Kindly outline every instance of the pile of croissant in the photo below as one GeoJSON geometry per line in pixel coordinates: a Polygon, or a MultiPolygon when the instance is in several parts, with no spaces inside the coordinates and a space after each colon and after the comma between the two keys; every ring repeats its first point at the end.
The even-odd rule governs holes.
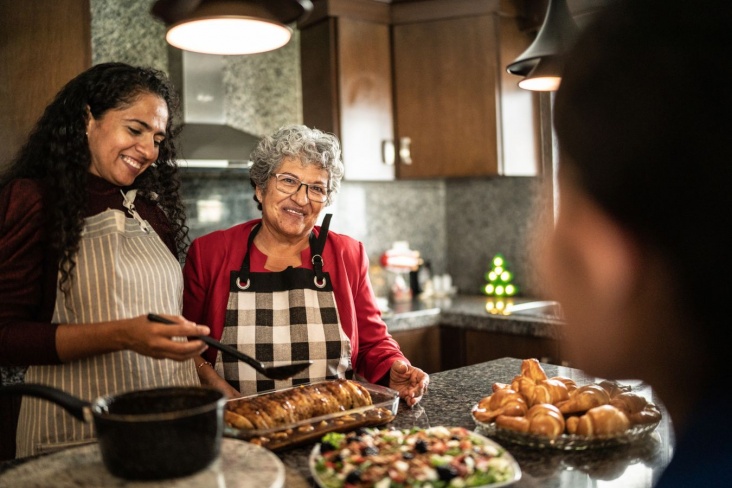
{"type": "Polygon", "coordinates": [[[563,434],[573,434],[585,437],[611,437],[623,434],[633,426],[657,422],[662,417],[659,409],[640,395],[633,393],[613,382],[608,381],[580,386],[572,379],[560,376],[548,378],[537,359],[522,360],[521,374],[515,377],[510,384],[496,383],[492,384],[492,394],[480,400],[472,412],[475,419],[483,423],[492,423],[501,428],[548,437],[554,439],[563,434]]]}

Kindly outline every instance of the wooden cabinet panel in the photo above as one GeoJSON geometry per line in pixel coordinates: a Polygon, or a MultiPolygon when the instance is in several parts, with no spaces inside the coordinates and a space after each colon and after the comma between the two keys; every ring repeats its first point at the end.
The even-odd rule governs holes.
{"type": "Polygon", "coordinates": [[[559,344],[556,340],[538,337],[532,337],[493,332],[486,332],[471,330],[465,330],[465,357],[466,365],[474,364],[503,357],[530,358],[536,358],[543,362],[557,364],[561,361],[559,344]]]}
{"type": "Polygon", "coordinates": [[[391,333],[392,337],[398,342],[403,353],[413,365],[422,369],[429,374],[438,372],[442,370],[440,358],[440,329],[436,326],[395,332],[391,333]]]}
{"type": "Polygon", "coordinates": [[[384,145],[393,141],[392,80],[389,25],[345,18],[329,18],[317,24],[308,26],[301,31],[301,55],[304,123],[336,134],[341,139],[346,180],[394,180],[394,161],[385,160],[384,145]]]}
{"type": "Polygon", "coordinates": [[[518,13],[497,0],[438,0],[391,3],[373,0],[317,0],[315,14],[301,28],[301,59],[304,123],[338,134],[342,138],[346,180],[376,180],[492,176],[534,176],[540,174],[541,155],[539,142],[538,97],[517,87],[518,78],[505,72],[505,66],[531,44],[531,36],[520,29],[518,13]],[[396,156],[396,166],[388,163],[392,153],[396,156]]]}
{"type": "Polygon", "coordinates": [[[0,171],[6,165],[19,149],[46,106],[65,83],[91,65],[90,8],[88,0],[34,0],[29,2],[0,1],[0,95],[0,171]]]}
{"type": "Polygon", "coordinates": [[[496,332],[474,330],[442,325],[440,329],[441,337],[441,365],[443,370],[453,369],[504,357],[527,358],[536,358],[543,362],[555,364],[562,364],[560,347],[559,342],[553,339],[525,336],[496,332]]]}
{"type": "Polygon", "coordinates": [[[397,25],[393,26],[393,56],[395,84],[396,132],[398,138],[409,137],[411,141],[411,164],[398,164],[398,178],[457,177],[498,174],[497,80],[498,76],[496,27],[492,15],[475,16],[397,25]]]}

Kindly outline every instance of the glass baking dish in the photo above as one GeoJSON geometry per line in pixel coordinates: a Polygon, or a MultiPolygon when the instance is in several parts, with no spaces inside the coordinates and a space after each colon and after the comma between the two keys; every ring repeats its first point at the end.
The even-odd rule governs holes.
{"type": "MultiPolygon", "coordinates": [[[[273,451],[283,450],[317,441],[325,434],[329,432],[348,432],[362,427],[382,425],[392,421],[397,414],[399,402],[398,392],[383,386],[352,380],[367,390],[371,396],[372,404],[348,410],[341,411],[307,419],[266,429],[240,429],[233,426],[229,422],[225,422],[224,436],[241,439],[264,447],[273,451]]],[[[328,380],[320,382],[314,382],[274,391],[264,392],[254,395],[228,400],[226,410],[231,410],[239,402],[274,394],[305,386],[324,384],[334,380],[328,380]]]]}

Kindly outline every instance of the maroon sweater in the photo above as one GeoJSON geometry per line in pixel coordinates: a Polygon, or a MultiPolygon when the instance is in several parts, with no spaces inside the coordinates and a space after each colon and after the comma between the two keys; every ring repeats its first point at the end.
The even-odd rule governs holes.
{"type": "MultiPolygon", "coordinates": [[[[0,366],[21,366],[37,364],[56,364],[60,362],[56,351],[55,336],[57,324],[51,323],[56,297],[58,266],[58,256],[51,251],[45,226],[42,188],[36,180],[20,179],[10,183],[0,190],[0,366]]],[[[103,179],[90,174],[88,183],[89,201],[87,216],[96,215],[110,208],[128,212],[122,205],[123,199],[119,188],[103,179]]],[[[162,210],[153,203],[139,196],[135,199],[135,206],[140,216],[149,222],[173,254],[177,256],[174,239],[167,218],[162,210]]]]}

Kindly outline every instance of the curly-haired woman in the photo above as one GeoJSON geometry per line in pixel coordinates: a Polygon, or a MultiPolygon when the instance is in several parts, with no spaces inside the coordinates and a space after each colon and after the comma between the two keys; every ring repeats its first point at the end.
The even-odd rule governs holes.
{"type": "MultiPolygon", "coordinates": [[[[179,99],[163,72],[119,63],[105,63],[94,66],[70,81],[47,107],[23,147],[0,178],[0,362],[6,382],[15,370],[13,380],[52,385],[84,400],[128,390],[163,386],[200,384],[192,358],[207,349],[200,340],[186,341],[184,337],[209,333],[207,326],[196,326],[180,317],[183,285],[179,258],[186,249],[187,233],[177,177],[174,118],[179,99]],[[178,323],[172,326],[148,322],[146,316],[151,310],[166,314],[178,323]]],[[[20,457],[91,441],[93,437],[92,426],[78,421],[52,402],[26,397],[20,402],[15,455],[20,457]]],[[[0,455],[11,454],[17,415],[3,415],[0,455]]],[[[17,401],[14,409],[4,397],[3,413],[17,411],[17,401]]]]}

